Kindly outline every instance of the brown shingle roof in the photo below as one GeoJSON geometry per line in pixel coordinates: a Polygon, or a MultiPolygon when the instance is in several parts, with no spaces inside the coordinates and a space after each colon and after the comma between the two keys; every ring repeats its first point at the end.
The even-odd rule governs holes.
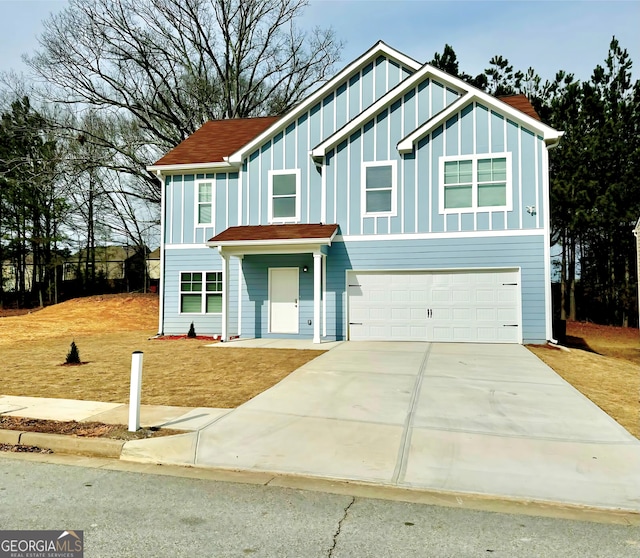
{"type": "Polygon", "coordinates": [[[209,240],[210,243],[244,241],[248,242],[255,241],[272,241],[312,239],[324,239],[331,238],[339,226],[335,224],[282,224],[276,225],[238,226],[229,228],[220,233],[209,240]]]}
{"type": "Polygon", "coordinates": [[[203,126],[157,161],[154,165],[167,165],[223,162],[223,157],[227,157],[264,131],[281,117],[275,117],[265,117],[238,119],[217,120],[206,122],[203,126]]]}
{"type": "Polygon", "coordinates": [[[502,101],[508,104],[514,108],[530,116],[539,121],[541,121],[541,119],[527,97],[523,94],[517,94],[519,95],[502,96],[498,98],[502,101]]]}

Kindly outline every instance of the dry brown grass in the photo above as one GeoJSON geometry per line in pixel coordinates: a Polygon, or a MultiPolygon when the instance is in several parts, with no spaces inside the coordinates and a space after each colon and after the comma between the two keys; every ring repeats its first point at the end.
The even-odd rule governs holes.
{"type": "Polygon", "coordinates": [[[640,438],[640,332],[633,328],[620,328],[581,323],[567,323],[567,344],[570,348],[570,352],[548,347],[528,347],[534,353],[565,379],[611,416],[636,437],[640,438]]]}
{"type": "Polygon", "coordinates": [[[318,356],[323,351],[224,348],[220,349],[205,347],[212,342],[187,339],[175,340],[150,340],[157,330],[157,297],[150,295],[112,295],[73,300],[26,315],[0,318],[1,394],[91,400],[124,403],[128,401],[131,353],[136,350],[144,351],[142,403],[196,407],[200,406],[233,408],[269,388],[300,366],[318,356]],[[76,342],[82,360],[88,363],[81,366],[62,366],[72,340],[76,342]]]}

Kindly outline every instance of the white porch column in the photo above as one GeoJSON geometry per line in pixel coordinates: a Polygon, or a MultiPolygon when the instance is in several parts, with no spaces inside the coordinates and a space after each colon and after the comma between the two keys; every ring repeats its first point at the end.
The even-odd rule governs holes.
{"type": "Polygon", "coordinates": [[[237,333],[238,337],[242,337],[242,298],[243,276],[243,255],[239,255],[238,258],[238,308],[237,333]]]}
{"type": "Polygon", "coordinates": [[[228,323],[229,306],[228,302],[229,298],[229,255],[225,254],[220,250],[220,254],[223,260],[223,282],[222,305],[222,324],[221,341],[226,342],[229,340],[228,323]]]}
{"type": "Polygon", "coordinates": [[[321,321],[321,282],[323,257],[321,253],[313,253],[314,261],[314,330],[313,343],[320,343],[321,341],[320,333],[321,321]]]}

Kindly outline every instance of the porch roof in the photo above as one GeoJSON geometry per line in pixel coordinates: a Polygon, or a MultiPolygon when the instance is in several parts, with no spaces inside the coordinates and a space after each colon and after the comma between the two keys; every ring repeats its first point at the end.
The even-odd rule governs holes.
{"type": "Polygon", "coordinates": [[[320,253],[325,247],[330,245],[338,231],[338,224],[329,224],[285,224],[230,227],[210,239],[207,243],[209,247],[218,249],[221,254],[240,256],[244,255],[266,253],[276,254],[295,253],[320,253]]]}

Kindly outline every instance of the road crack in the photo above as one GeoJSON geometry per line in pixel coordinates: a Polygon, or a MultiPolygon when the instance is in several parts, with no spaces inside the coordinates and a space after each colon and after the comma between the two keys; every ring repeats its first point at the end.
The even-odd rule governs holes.
{"type": "Polygon", "coordinates": [[[343,516],[338,523],[337,529],[333,537],[333,541],[332,545],[328,551],[328,558],[332,558],[335,549],[337,544],[337,540],[341,532],[343,522],[346,520],[348,514],[350,509],[355,502],[355,497],[352,497],[350,503],[345,507],[343,516]]]}

